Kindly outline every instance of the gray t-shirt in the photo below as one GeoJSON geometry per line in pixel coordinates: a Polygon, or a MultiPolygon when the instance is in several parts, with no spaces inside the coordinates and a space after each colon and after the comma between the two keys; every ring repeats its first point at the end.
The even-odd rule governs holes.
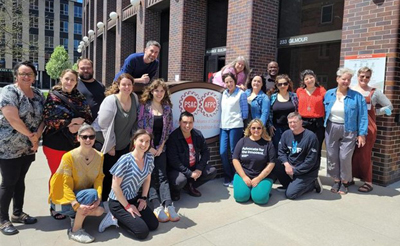
{"type": "Polygon", "coordinates": [[[121,150],[127,147],[130,142],[132,129],[137,128],[136,123],[137,125],[137,107],[136,103],[135,98],[132,93],[131,98],[132,105],[129,112],[125,111],[122,107],[120,101],[116,98],[117,108],[117,112],[115,118],[114,130],[116,138],[116,145],[115,150],[121,150]]]}

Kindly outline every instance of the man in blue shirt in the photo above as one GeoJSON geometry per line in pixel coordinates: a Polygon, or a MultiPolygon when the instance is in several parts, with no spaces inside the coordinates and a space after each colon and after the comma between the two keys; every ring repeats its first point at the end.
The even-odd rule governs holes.
{"type": "Polygon", "coordinates": [[[143,53],[134,53],[128,56],[125,60],[120,72],[117,73],[114,79],[114,81],[123,73],[127,73],[133,76],[135,83],[148,84],[153,78],[158,70],[159,62],[157,59],[161,48],[161,45],[156,41],[147,41],[146,47],[143,53]]]}

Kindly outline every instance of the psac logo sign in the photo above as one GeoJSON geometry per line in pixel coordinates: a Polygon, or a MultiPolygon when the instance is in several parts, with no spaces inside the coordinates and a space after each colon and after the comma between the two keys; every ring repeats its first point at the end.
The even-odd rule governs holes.
{"type": "Polygon", "coordinates": [[[171,93],[171,99],[173,106],[173,112],[174,126],[175,128],[179,126],[179,117],[181,112],[187,111],[193,114],[195,118],[194,127],[202,132],[206,139],[217,137],[219,135],[220,127],[220,104],[221,96],[220,87],[204,83],[187,83],[184,85],[179,85],[170,89],[171,93]]]}

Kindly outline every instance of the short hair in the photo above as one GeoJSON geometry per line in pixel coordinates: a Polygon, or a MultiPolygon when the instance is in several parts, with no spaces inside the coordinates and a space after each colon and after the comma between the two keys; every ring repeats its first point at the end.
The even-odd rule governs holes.
{"type": "Polygon", "coordinates": [[[234,74],[229,72],[230,73],[223,74],[222,76],[222,80],[225,84],[225,80],[227,77],[231,77],[233,80],[236,86],[237,82],[237,80],[234,74]]]}
{"type": "MultiPolygon", "coordinates": [[[[154,140],[153,139],[153,134],[148,132],[147,130],[143,129],[138,129],[134,134],[132,138],[133,143],[140,135],[148,135],[150,138],[150,143],[154,140]]],[[[149,146],[149,147],[146,151],[147,153],[150,149],[151,147],[151,143],[149,146]]],[[[132,150],[136,147],[133,145],[131,150],[132,150]]]]}
{"type": "Polygon", "coordinates": [[[90,130],[94,133],[96,133],[95,129],[90,125],[86,123],[83,123],[79,129],[78,131],[78,135],[81,135],[81,133],[86,132],[84,131],[90,130]]]}
{"type": "Polygon", "coordinates": [[[160,49],[161,49],[161,45],[159,44],[160,43],[154,40],[151,40],[147,42],[146,45],[146,49],[150,47],[151,46],[155,46],[159,48],[160,49]]]}
{"type": "Polygon", "coordinates": [[[268,63],[267,67],[268,69],[269,65],[273,63],[277,65],[278,69],[279,67],[279,66],[278,62],[274,61],[272,61],[268,63]]]}
{"type": "Polygon", "coordinates": [[[302,120],[302,119],[301,115],[297,112],[292,112],[288,114],[287,119],[290,119],[296,117],[299,119],[297,120],[302,120]]]}
{"type": "Polygon", "coordinates": [[[185,111],[181,113],[179,117],[179,123],[181,121],[183,117],[192,117],[194,122],[194,115],[191,113],[187,111],[185,111]]]}
{"type": "Polygon", "coordinates": [[[367,73],[369,72],[372,76],[372,72],[373,72],[371,68],[365,66],[365,67],[360,68],[357,73],[357,77],[358,76],[362,73],[367,73]]]}
{"type": "Polygon", "coordinates": [[[80,62],[84,61],[88,61],[91,65],[93,69],[93,61],[87,58],[80,58],[79,60],[78,58],[77,65],[78,69],[79,67],[80,62]]]}
{"type": "Polygon", "coordinates": [[[36,77],[37,75],[37,71],[35,66],[32,62],[28,61],[23,61],[18,63],[14,66],[13,71],[15,78],[17,77],[19,68],[24,65],[25,66],[30,67],[28,68],[32,68],[31,69],[35,75],[36,77]]]}
{"type": "Polygon", "coordinates": [[[320,87],[320,86],[317,80],[317,77],[313,70],[307,69],[305,70],[300,73],[301,85],[302,88],[306,88],[306,86],[304,82],[305,77],[308,75],[310,75],[314,77],[315,79],[315,85],[316,87],[320,87]]]}
{"type": "Polygon", "coordinates": [[[248,124],[244,132],[244,136],[246,137],[250,137],[251,135],[251,131],[250,131],[252,124],[257,123],[262,126],[262,132],[261,137],[266,140],[269,141],[271,141],[271,137],[269,136],[267,131],[266,128],[261,120],[257,118],[251,120],[248,124]]]}
{"type": "Polygon", "coordinates": [[[339,77],[340,77],[344,75],[345,74],[350,74],[352,76],[354,75],[354,71],[348,68],[343,67],[339,67],[336,74],[338,78],[339,77]]]}

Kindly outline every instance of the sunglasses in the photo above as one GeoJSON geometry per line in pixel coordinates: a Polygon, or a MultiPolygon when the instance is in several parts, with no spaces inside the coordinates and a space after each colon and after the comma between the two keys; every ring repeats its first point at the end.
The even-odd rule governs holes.
{"type": "Polygon", "coordinates": [[[284,86],[288,86],[290,84],[287,82],[283,82],[285,83],[278,83],[277,86],[280,87],[284,86]]]}
{"type": "Polygon", "coordinates": [[[360,76],[360,78],[363,78],[370,79],[370,76],[360,76]]]}
{"type": "Polygon", "coordinates": [[[96,136],[94,135],[80,135],[81,138],[85,140],[90,139],[90,140],[94,140],[96,136]]]}
{"type": "Polygon", "coordinates": [[[259,127],[251,127],[251,130],[261,130],[263,128],[259,127]]]}

